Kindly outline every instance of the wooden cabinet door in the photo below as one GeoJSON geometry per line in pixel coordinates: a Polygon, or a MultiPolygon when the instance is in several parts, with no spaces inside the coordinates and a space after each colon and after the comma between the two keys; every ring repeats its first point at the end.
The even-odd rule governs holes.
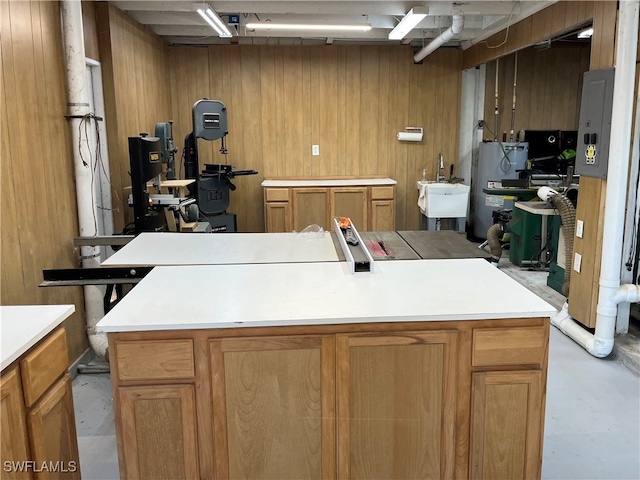
{"type": "Polygon", "coordinates": [[[37,480],[52,479],[80,479],[80,468],[72,393],[71,380],[69,375],[65,374],[35,405],[29,413],[28,420],[31,442],[31,448],[33,460],[40,471],[36,475],[37,480]],[[44,463],[48,465],[47,469],[41,468],[44,463]]]}
{"type": "Polygon", "coordinates": [[[293,230],[299,232],[309,225],[314,224],[320,225],[326,230],[332,230],[332,225],[330,219],[330,211],[329,190],[326,188],[292,188],[293,208],[293,230]]]}
{"type": "Polygon", "coordinates": [[[335,187],[331,189],[331,213],[330,217],[349,217],[358,231],[367,231],[369,226],[368,221],[368,187],[335,187]]]}
{"type": "Polygon", "coordinates": [[[167,385],[161,386],[120,387],[117,391],[118,404],[115,411],[120,411],[120,436],[119,453],[121,478],[159,480],[187,480],[199,478],[197,439],[197,424],[194,385],[167,385]]]}
{"type": "Polygon", "coordinates": [[[544,420],[542,382],[542,371],[505,371],[503,372],[479,372],[473,374],[470,459],[470,477],[476,479],[531,479],[540,478],[541,474],[543,424],[544,420]]]}
{"type": "Polygon", "coordinates": [[[393,200],[375,200],[371,202],[371,231],[395,231],[395,205],[393,200]]]}
{"type": "Polygon", "coordinates": [[[214,398],[213,407],[215,432],[216,478],[243,479],[336,479],[335,447],[335,341],[333,336],[283,337],[211,340],[210,347],[214,398]]]}
{"type": "Polygon", "coordinates": [[[270,202],[265,204],[265,229],[267,233],[282,232],[291,232],[292,230],[291,205],[287,202],[270,202]]]}
{"type": "Polygon", "coordinates": [[[457,347],[457,332],[441,331],[413,333],[337,335],[338,461],[339,479],[410,479],[453,478],[455,462],[456,363],[457,347]]]}
{"type": "Polygon", "coordinates": [[[29,453],[28,439],[23,396],[18,368],[16,366],[2,375],[0,382],[0,455],[2,472],[0,476],[4,479],[28,479],[32,478],[30,471],[19,471],[21,463],[30,460],[29,453]],[[6,462],[11,462],[9,469],[6,462]]]}

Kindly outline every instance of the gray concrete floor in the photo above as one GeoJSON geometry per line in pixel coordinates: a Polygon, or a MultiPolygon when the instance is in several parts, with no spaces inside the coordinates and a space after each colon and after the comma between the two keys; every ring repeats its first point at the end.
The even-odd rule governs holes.
{"type": "MultiPolygon", "coordinates": [[[[549,479],[640,480],[640,378],[624,365],[620,358],[596,359],[552,326],[550,344],[542,478],[549,479]]],[[[80,374],[73,380],[73,386],[82,476],[84,480],[119,479],[113,417],[111,383],[108,374],[80,374]]],[[[500,268],[556,307],[563,305],[564,297],[546,286],[546,272],[531,272],[522,270],[501,259],[500,268]]]]}

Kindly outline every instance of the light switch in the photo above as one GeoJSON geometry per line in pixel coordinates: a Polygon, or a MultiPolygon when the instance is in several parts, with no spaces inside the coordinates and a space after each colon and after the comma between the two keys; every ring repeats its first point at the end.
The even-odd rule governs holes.
{"type": "Polygon", "coordinates": [[[319,154],[319,145],[312,145],[312,155],[314,156],[318,156],[319,154]]]}
{"type": "Polygon", "coordinates": [[[578,273],[580,273],[581,267],[581,262],[582,258],[581,254],[577,253],[575,253],[574,256],[574,262],[573,269],[578,273]]]}
{"type": "Polygon", "coordinates": [[[579,238],[583,238],[584,224],[583,220],[577,220],[576,225],[576,236],[579,238]]]}

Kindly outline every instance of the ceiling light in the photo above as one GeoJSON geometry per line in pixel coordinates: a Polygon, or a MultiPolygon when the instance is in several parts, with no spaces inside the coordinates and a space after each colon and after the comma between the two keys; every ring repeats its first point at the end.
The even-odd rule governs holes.
{"type": "Polygon", "coordinates": [[[205,9],[198,8],[197,11],[204,20],[215,30],[221,38],[232,37],[230,30],[217,14],[214,10],[209,7],[205,9]]]}
{"type": "Polygon", "coordinates": [[[593,28],[589,28],[587,29],[582,31],[578,34],[577,38],[591,38],[593,34],[593,28]]]}
{"type": "Polygon", "coordinates": [[[396,27],[389,33],[388,38],[391,40],[399,40],[403,38],[427,16],[428,9],[424,7],[415,7],[407,13],[396,27]]]}
{"type": "Polygon", "coordinates": [[[280,24],[268,22],[263,22],[261,23],[248,23],[244,26],[250,30],[260,30],[258,29],[266,30],[312,30],[325,31],[329,30],[348,31],[361,31],[363,32],[372,30],[370,24],[348,25],[322,24],[280,24]]]}

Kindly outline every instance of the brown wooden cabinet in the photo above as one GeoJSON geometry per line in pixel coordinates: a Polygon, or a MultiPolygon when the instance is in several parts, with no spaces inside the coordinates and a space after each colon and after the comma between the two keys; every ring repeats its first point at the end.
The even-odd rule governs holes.
{"type": "Polygon", "coordinates": [[[456,332],[437,331],[433,332],[408,332],[400,334],[359,334],[338,336],[338,423],[339,478],[364,480],[398,478],[453,478],[455,463],[455,413],[456,397],[455,390],[457,345],[456,332]]]}
{"type": "Polygon", "coordinates": [[[169,480],[184,479],[194,479],[199,477],[198,449],[196,432],[198,423],[196,415],[194,385],[164,385],[156,386],[124,387],[118,390],[120,437],[124,440],[120,469],[122,478],[169,480]]]}
{"type": "Polygon", "coordinates": [[[25,408],[19,374],[19,367],[5,369],[0,380],[0,400],[1,404],[0,411],[1,433],[0,442],[0,459],[2,463],[3,471],[2,478],[11,479],[32,479],[31,472],[7,471],[4,467],[6,462],[18,462],[30,460],[28,433],[25,418],[25,408]]]}
{"type": "MultiPolygon", "coordinates": [[[[317,224],[329,231],[333,229],[332,218],[344,216],[349,217],[359,231],[384,230],[395,231],[395,216],[394,185],[379,186],[375,185],[352,185],[344,186],[332,185],[330,180],[322,180],[327,186],[320,187],[304,186],[269,186],[264,188],[265,210],[265,232],[281,232],[300,231],[310,224],[317,224]]],[[[287,185],[287,180],[277,184],[287,185]]]]}
{"type": "Polygon", "coordinates": [[[34,478],[38,480],[57,479],[80,479],[80,469],[71,381],[67,372],[68,358],[66,336],[63,328],[59,328],[38,343],[3,371],[0,383],[0,396],[2,400],[2,438],[1,451],[3,478],[34,478]],[[19,469],[22,462],[23,472],[9,471],[19,469]],[[12,462],[9,467],[5,462],[12,462]]]}
{"type": "Polygon", "coordinates": [[[214,479],[236,478],[357,479],[394,478],[540,478],[549,323],[547,318],[386,323],[109,333],[121,478],[191,478],[214,479]]]}
{"type": "Polygon", "coordinates": [[[542,423],[544,416],[543,375],[542,371],[495,371],[474,373],[473,380],[471,435],[471,477],[479,479],[513,479],[540,478],[541,473],[542,423]]]}
{"type": "Polygon", "coordinates": [[[212,340],[210,344],[212,377],[217,380],[213,390],[225,401],[213,402],[213,413],[216,432],[222,432],[221,442],[216,455],[221,457],[216,478],[255,478],[326,479],[335,478],[335,344],[333,336],[293,336],[291,337],[233,339],[212,340]]]}

